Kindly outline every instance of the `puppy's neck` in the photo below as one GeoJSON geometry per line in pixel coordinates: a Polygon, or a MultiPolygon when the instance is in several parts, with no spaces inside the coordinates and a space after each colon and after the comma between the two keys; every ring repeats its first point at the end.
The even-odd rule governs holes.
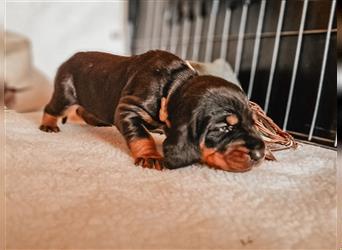
{"type": "Polygon", "coordinates": [[[171,72],[171,79],[165,88],[166,91],[164,91],[163,96],[167,99],[181,86],[190,79],[195,76],[199,76],[196,70],[194,70],[188,62],[184,62],[177,68],[172,71],[171,72]]]}
{"type": "Polygon", "coordinates": [[[171,127],[171,123],[168,119],[168,113],[167,109],[168,101],[171,95],[180,87],[186,82],[193,77],[198,75],[196,70],[186,61],[184,62],[186,63],[179,65],[181,66],[175,69],[171,72],[171,79],[172,79],[169,84],[165,87],[166,91],[164,91],[161,101],[159,115],[159,119],[167,125],[167,127],[171,127]]]}

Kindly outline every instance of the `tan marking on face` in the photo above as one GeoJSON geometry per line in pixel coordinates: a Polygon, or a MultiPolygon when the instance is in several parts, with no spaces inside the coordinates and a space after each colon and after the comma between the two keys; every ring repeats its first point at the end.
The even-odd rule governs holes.
{"type": "Polygon", "coordinates": [[[164,97],[162,97],[161,102],[161,107],[159,113],[159,117],[160,121],[165,122],[168,128],[169,127],[170,129],[171,125],[171,124],[169,120],[168,120],[167,103],[167,99],[164,97]]]}
{"type": "Polygon", "coordinates": [[[226,119],[226,120],[228,124],[233,126],[237,124],[238,124],[239,120],[237,116],[235,114],[231,114],[227,116],[226,119]]]}
{"type": "Polygon", "coordinates": [[[213,168],[220,169],[227,171],[238,172],[244,172],[249,170],[252,168],[252,164],[251,159],[249,155],[249,151],[246,147],[239,145],[233,145],[228,148],[225,152],[219,152],[214,148],[208,148],[202,143],[200,147],[202,155],[202,162],[213,168]]]}

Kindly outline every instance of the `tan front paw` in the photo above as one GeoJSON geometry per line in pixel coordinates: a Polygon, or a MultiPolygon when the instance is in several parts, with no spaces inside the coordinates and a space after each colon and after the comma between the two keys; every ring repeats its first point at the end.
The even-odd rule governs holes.
{"type": "Polygon", "coordinates": [[[141,166],[144,168],[149,168],[153,169],[162,170],[164,167],[164,161],[163,157],[156,155],[146,155],[144,156],[140,156],[136,158],[135,159],[135,165],[140,166],[141,166]]]}
{"type": "Polygon", "coordinates": [[[130,149],[133,157],[135,160],[135,165],[137,165],[141,166],[145,168],[151,168],[159,170],[163,170],[163,162],[164,162],[163,158],[158,152],[156,148],[155,143],[152,138],[138,138],[128,143],[130,149]]]}

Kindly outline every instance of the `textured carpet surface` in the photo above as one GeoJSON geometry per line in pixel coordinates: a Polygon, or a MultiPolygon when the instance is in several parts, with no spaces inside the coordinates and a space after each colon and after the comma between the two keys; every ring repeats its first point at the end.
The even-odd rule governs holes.
{"type": "Polygon", "coordinates": [[[56,134],[47,134],[37,130],[41,113],[20,114],[6,111],[6,228],[8,248],[45,249],[67,248],[71,249],[147,249],[206,249],[210,248],[223,249],[335,249],[336,227],[336,152],[309,145],[301,145],[298,150],[277,153],[278,162],[267,162],[247,173],[232,173],[214,170],[201,165],[195,165],[177,170],[156,171],[135,167],[123,139],[115,128],[96,128],[84,125],[68,124],[61,126],[62,133],[56,134]]]}

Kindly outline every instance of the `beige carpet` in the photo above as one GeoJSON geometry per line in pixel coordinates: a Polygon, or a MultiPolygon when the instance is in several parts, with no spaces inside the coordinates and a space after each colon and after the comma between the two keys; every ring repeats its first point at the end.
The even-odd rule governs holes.
{"type": "Polygon", "coordinates": [[[338,199],[337,207],[338,205],[338,209],[337,234],[337,249],[341,250],[342,248],[342,151],[339,143],[337,163],[337,173],[338,171],[337,178],[338,182],[337,183],[337,188],[338,192],[337,193],[338,199]]]}
{"type": "Polygon", "coordinates": [[[336,231],[336,178],[335,151],[307,145],[300,146],[298,150],[277,153],[278,162],[267,162],[247,173],[232,173],[214,170],[200,165],[196,165],[178,170],[166,171],[147,170],[134,166],[124,142],[119,133],[113,128],[98,128],[68,124],[61,127],[62,132],[58,134],[46,134],[37,129],[41,113],[19,114],[6,111],[6,204],[7,248],[35,249],[181,249],[265,249],[335,249],[336,231]]]}

